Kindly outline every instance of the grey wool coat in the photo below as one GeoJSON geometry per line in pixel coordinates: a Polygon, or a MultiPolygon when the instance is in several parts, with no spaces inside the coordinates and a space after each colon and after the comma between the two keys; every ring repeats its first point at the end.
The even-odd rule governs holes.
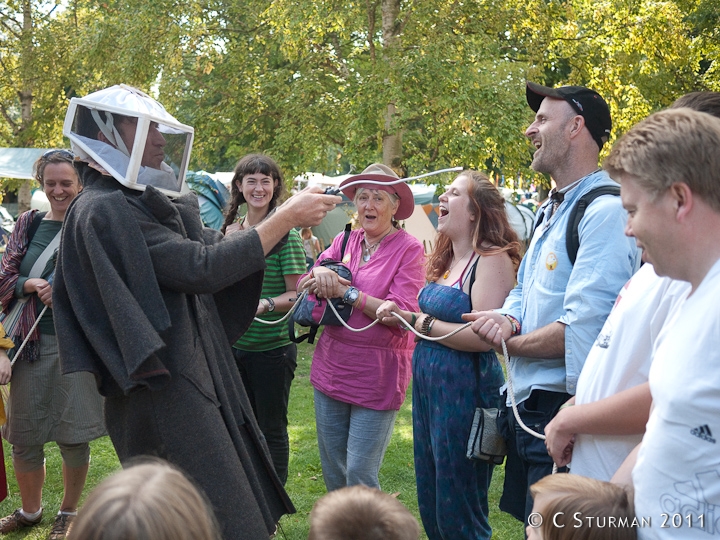
{"type": "Polygon", "coordinates": [[[272,466],[267,447],[255,420],[229,345],[247,329],[255,312],[260,293],[265,262],[259,236],[253,231],[226,236],[202,226],[195,194],[172,200],[150,186],[144,193],[127,189],[114,180],[80,162],[78,168],[85,187],[66,214],[53,294],[53,304],[63,372],[90,371],[96,375],[100,392],[106,397],[105,418],[110,436],[122,463],[142,454],[162,457],[182,469],[204,490],[214,510],[226,540],[255,540],[269,537],[281,515],[295,511],[272,466]]]}

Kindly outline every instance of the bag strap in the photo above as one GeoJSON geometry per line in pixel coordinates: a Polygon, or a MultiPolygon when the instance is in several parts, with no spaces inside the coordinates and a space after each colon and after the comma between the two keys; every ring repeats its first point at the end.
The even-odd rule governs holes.
{"type": "Polygon", "coordinates": [[[351,231],[351,223],[347,223],[345,227],[343,241],[341,247],[340,255],[339,259],[341,263],[343,260],[346,247],[351,231]]]}
{"type": "MultiPolygon", "coordinates": [[[[55,255],[60,243],[62,228],[53,238],[36,260],[28,274],[28,278],[36,278],[40,277],[44,271],[49,259],[55,255]]],[[[28,295],[22,298],[15,298],[15,302],[12,307],[17,309],[22,310],[30,299],[32,295],[28,295]]],[[[37,216],[33,220],[32,227],[37,221],[38,225],[34,229],[32,233],[34,237],[42,217],[38,221],[37,216]]],[[[6,320],[9,315],[1,319],[6,320]]],[[[46,213],[42,213],[43,217],[46,213]]]]}
{"type": "Polygon", "coordinates": [[[46,216],[47,212],[39,212],[34,216],[33,220],[28,228],[27,235],[28,240],[28,244],[31,242],[41,223],[45,216],[46,216]]]}
{"type": "Polygon", "coordinates": [[[61,228],[38,257],[32,267],[28,275],[31,278],[36,278],[41,276],[47,265],[48,260],[53,256],[59,247],[60,243],[62,228],[61,228]]]}

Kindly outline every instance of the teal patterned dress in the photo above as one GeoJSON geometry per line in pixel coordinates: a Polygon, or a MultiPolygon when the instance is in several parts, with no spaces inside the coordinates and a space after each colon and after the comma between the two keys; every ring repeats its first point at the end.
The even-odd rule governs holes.
{"type": "MultiPolygon", "coordinates": [[[[466,448],[475,406],[498,407],[501,401],[499,389],[504,382],[504,376],[496,354],[492,351],[484,353],[463,352],[446,347],[439,342],[421,341],[417,344],[413,357],[413,396],[414,456],[420,514],[429,540],[468,540],[491,539],[491,529],[488,519],[488,490],[493,466],[466,458],[466,448]],[[480,388],[473,362],[479,360],[480,388]]],[[[471,311],[471,298],[458,288],[430,283],[420,292],[419,305],[423,312],[447,322],[462,323],[461,314],[471,311]]]]}

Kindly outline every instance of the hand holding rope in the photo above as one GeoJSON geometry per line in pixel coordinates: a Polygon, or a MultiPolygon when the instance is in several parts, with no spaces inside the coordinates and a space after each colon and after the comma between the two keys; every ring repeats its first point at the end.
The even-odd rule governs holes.
{"type": "MultiPolygon", "coordinates": [[[[545,440],[546,436],[531,429],[523,422],[518,411],[512,379],[510,364],[511,358],[508,352],[505,340],[501,336],[501,345],[503,354],[501,358],[507,375],[507,389],[515,419],[522,429],[531,435],[541,440],[545,440]]],[[[407,321],[399,314],[395,311],[390,311],[391,315],[397,318],[402,325],[403,325],[420,339],[427,341],[442,341],[454,335],[471,326],[472,322],[465,323],[452,331],[444,335],[435,337],[425,335],[417,331],[412,324],[407,321]]],[[[378,317],[372,323],[362,328],[354,328],[350,326],[341,318],[332,302],[328,301],[328,305],[345,328],[353,332],[361,332],[367,330],[381,321],[378,317]]],[[[557,473],[557,465],[553,464],[552,474],[557,473]]],[[[294,306],[282,320],[284,320],[291,314],[295,307],[294,306]]],[[[277,321],[270,324],[276,324],[281,321],[277,321]]]]}

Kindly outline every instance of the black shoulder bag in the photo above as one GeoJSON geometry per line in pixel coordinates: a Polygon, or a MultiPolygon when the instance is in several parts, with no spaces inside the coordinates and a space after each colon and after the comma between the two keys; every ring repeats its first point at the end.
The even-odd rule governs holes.
{"type": "MultiPolygon", "coordinates": [[[[344,322],[348,322],[353,310],[352,305],[344,303],[342,298],[327,299],[319,298],[306,290],[298,297],[296,307],[288,322],[289,337],[294,343],[299,343],[307,339],[309,344],[313,344],[320,325],[334,325],[338,326],[343,325],[330,307],[328,302],[331,302],[344,322]],[[311,328],[309,332],[298,336],[295,333],[295,324],[311,328]]],[[[340,261],[328,259],[322,261],[320,265],[336,272],[342,278],[352,281],[352,273],[342,261],[351,230],[349,222],[346,226],[340,254],[340,261]]]]}

